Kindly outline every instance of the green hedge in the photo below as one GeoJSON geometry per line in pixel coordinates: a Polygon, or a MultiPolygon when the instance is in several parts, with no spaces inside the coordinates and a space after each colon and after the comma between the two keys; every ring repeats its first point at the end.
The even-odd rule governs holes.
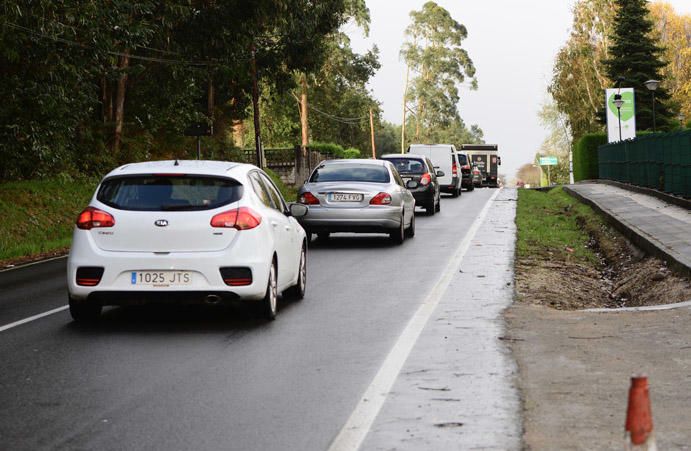
{"type": "Polygon", "coordinates": [[[573,151],[573,172],[575,181],[594,179],[598,179],[598,147],[603,144],[607,144],[607,136],[603,133],[592,133],[583,135],[575,144],[573,151]]]}
{"type": "Polygon", "coordinates": [[[330,143],[314,142],[309,145],[310,150],[319,152],[323,154],[329,154],[335,157],[340,158],[361,158],[361,152],[359,149],[353,148],[344,149],[344,147],[340,145],[335,143],[330,143]]]}

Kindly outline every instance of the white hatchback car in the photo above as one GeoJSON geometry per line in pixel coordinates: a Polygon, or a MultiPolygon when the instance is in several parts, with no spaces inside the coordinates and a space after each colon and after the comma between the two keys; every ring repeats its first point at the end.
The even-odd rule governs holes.
{"type": "Polygon", "coordinates": [[[216,303],[237,299],[255,301],[268,319],[275,319],[279,292],[299,300],[304,297],[306,285],[307,240],[305,232],[295,218],[307,214],[307,207],[297,204],[287,206],[279,191],[265,173],[253,165],[214,161],[159,161],[124,165],[112,171],[101,181],[89,205],[78,217],[68,261],[67,273],[70,312],[75,320],[92,320],[99,317],[103,305],[134,305],[152,302],[169,303],[216,303]]]}

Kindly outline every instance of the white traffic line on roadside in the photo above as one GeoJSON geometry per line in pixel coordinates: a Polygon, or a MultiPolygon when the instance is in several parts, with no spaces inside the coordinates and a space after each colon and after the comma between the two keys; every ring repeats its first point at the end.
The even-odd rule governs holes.
{"type": "Polygon", "coordinates": [[[24,324],[28,323],[53,314],[61,312],[68,309],[69,307],[68,305],[64,305],[64,306],[54,309],[32,316],[0,327],[0,332],[2,332],[24,324]]]}
{"type": "Polygon", "coordinates": [[[471,226],[445,268],[439,279],[408,323],[387,356],[379,370],[361,398],[345,424],[330,445],[329,451],[355,451],[359,448],[370,430],[402,368],[424,328],[446,291],[461,265],[462,261],[470,246],[473,239],[480,228],[488,212],[501,189],[498,189],[487,202],[471,226]]]}
{"type": "Polygon", "coordinates": [[[0,270],[0,274],[1,273],[17,270],[36,265],[67,258],[67,255],[60,255],[62,256],[53,257],[33,262],[10,267],[6,268],[0,270]]]}
{"type": "Polygon", "coordinates": [[[669,310],[679,308],[691,307],[691,300],[677,303],[633,307],[611,308],[596,308],[579,310],[582,312],[595,313],[614,313],[637,312],[643,312],[656,311],[669,310]]]}

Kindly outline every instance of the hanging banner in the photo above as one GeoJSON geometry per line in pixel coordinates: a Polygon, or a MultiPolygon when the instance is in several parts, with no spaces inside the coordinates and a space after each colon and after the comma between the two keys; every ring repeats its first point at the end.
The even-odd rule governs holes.
{"type": "Polygon", "coordinates": [[[608,142],[616,142],[622,140],[631,139],[636,137],[635,115],[635,100],[633,88],[626,88],[616,89],[606,89],[607,120],[608,142]],[[622,99],[624,102],[619,112],[614,102],[614,98],[617,93],[621,94],[622,99]],[[621,116],[621,129],[619,122],[619,113],[621,116]]]}

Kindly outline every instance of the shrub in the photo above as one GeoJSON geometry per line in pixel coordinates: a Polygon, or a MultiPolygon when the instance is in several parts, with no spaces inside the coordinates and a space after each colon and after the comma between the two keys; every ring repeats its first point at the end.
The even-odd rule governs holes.
{"type": "Polygon", "coordinates": [[[361,158],[361,151],[358,149],[354,148],[350,147],[352,148],[345,149],[343,154],[343,158],[352,159],[357,158],[361,158]]]}
{"type": "Polygon", "coordinates": [[[343,158],[345,152],[343,147],[337,144],[333,143],[328,143],[314,142],[309,145],[310,150],[319,152],[323,154],[330,154],[334,156],[339,158],[343,158]]]}
{"type": "Polygon", "coordinates": [[[583,135],[575,144],[573,151],[573,172],[575,181],[594,179],[598,179],[598,147],[603,144],[607,144],[607,136],[603,133],[592,133],[583,135]]]}

